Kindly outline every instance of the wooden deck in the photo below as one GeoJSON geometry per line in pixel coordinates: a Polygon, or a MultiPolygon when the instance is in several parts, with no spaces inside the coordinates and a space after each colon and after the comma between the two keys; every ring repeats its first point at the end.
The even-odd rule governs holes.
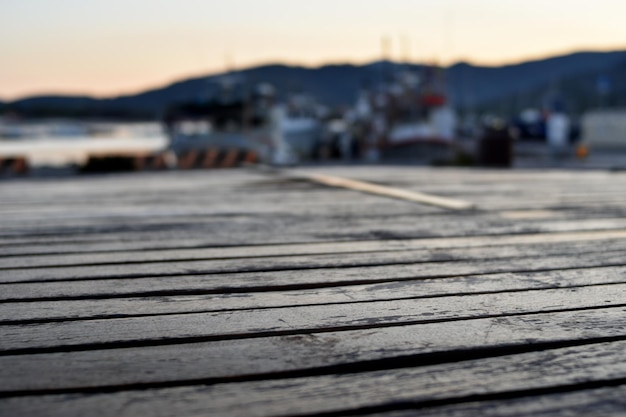
{"type": "Polygon", "coordinates": [[[326,174],[468,202],[477,206],[472,210],[454,210],[247,170],[195,171],[46,179],[19,179],[0,183],[0,416],[198,416],[373,415],[380,417],[427,416],[626,416],[626,172],[521,171],[434,169],[401,167],[340,167],[297,170],[297,174],[326,174]]]}

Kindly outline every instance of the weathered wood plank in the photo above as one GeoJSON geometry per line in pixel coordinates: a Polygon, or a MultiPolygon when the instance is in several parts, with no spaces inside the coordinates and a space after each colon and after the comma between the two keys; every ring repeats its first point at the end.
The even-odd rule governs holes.
{"type": "MultiPolygon", "coordinates": [[[[175,216],[181,218],[188,216],[209,216],[235,212],[241,214],[279,214],[324,212],[330,208],[334,211],[356,214],[382,214],[405,215],[418,213],[426,215],[446,215],[445,211],[401,202],[365,196],[358,196],[348,193],[338,193],[310,190],[300,193],[294,193],[288,188],[276,190],[275,194],[258,196],[254,191],[238,194],[234,190],[220,197],[188,194],[170,195],[171,200],[153,197],[133,196],[116,197],[93,201],[82,196],[74,201],[66,201],[62,198],[50,201],[53,197],[44,201],[12,206],[0,206],[0,211],[3,215],[0,224],[4,227],[19,225],[23,227],[36,224],[66,223],[70,218],[80,223],[85,221],[102,222],[108,217],[134,218],[138,221],[149,221],[151,217],[175,216]],[[244,204],[254,199],[254,206],[244,204]],[[282,200],[280,206],[273,203],[278,199],[282,200]]],[[[493,190],[483,190],[483,194],[471,195],[475,199],[481,201],[484,210],[505,209],[543,209],[550,208],[559,210],[553,213],[559,217],[572,217],[579,211],[595,213],[616,211],[623,212],[626,197],[622,197],[622,189],[608,190],[602,195],[590,190],[577,196],[560,196],[558,191],[542,192],[541,196],[529,195],[520,190],[501,196],[494,196],[493,190]]]]}
{"type": "Polygon", "coordinates": [[[111,217],[148,218],[170,215],[179,217],[192,216],[208,216],[228,213],[253,214],[265,214],[312,213],[317,210],[323,212],[330,208],[356,214],[378,213],[387,212],[400,214],[417,213],[428,214],[441,213],[441,210],[412,205],[404,202],[389,202],[379,198],[371,197],[355,199],[355,193],[332,192],[316,190],[308,190],[298,193],[285,189],[271,194],[257,195],[253,192],[234,192],[220,196],[210,194],[205,196],[183,195],[171,195],[157,199],[148,197],[113,197],[101,200],[90,201],[82,199],[75,201],[47,201],[33,202],[28,204],[0,207],[0,212],[12,219],[12,223],[8,222],[6,217],[0,220],[3,225],[18,224],[25,227],[30,220],[36,224],[50,224],[54,221],[64,224],[73,219],[79,223],[89,221],[102,222],[111,217]],[[244,205],[253,200],[254,206],[244,205]],[[275,201],[280,199],[281,204],[276,206],[275,201]]]}
{"type": "Polygon", "coordinates": [[[152,225],[134,225],[133,221],[115,222],[109,225],[75,226],[7,230],[0,232],[4,237],[1,244],[47,242],[49,238],[57,242],[80,239],[85,240],[113,239],[122,240],[155,240],[202,239],[211,245],[256,244],[348,240],[363,240],[377,238],[410,238],[542,233],[625,229],[626,219],[622,217],[603,217],[583,219],[541,219],[520,221],[500,218],[485,213],[475,218],[459,216],[443,216],[435,222],[432,217],[400,216],[382,216],[374,219],[363,216],[320,216],[291,214],[286,216],[226,216],[188,223],[172,218],[160,221],[152,225]]]}
{"type": "MultiPolygon", "coordinates": [[[[524,396],[528,391],[570,385],[572,390],[598,380],[626,380],[626,364],[623,343],[558,350],[554,352],[542,352],[434,366],[352,375],[336,375],[327,377],[305,378],[286,381],[258,382],[217,385],[208,390],[196,389],[197,400],[191,399],[193,403],[203,404],[207,413],[213,415],[250,415],[261,416],[303,414],[350,411],[354,409],[372,407],[390,408],[407,406],[396,403],[405,401],[413,404],[417,409],[422,404],[455,402],[471,396],[494,396],[499,395],[524,396]]],[[[174,400],[181,397],[179,392],[171,396],[166,393],[165,397],[174,400]]],[[[155,400],[160,392],[149,397],[155,400]]],[[[183,401],[178,400],[184,411],[183,401]]]]}
{"type": "Polygon", "coordinates": [[[185,238],[172,241],[145,241],[141,240],[125,241],[107,241],[103,239],[77,243],[70,243],[54,241],[48,244],[26,243],[9,247],[0,247],[0,261],[2,256],[18,256],[23,257],[40,255],[58,257],[62,255],[87,253],[98,256],[100,252],[122,258],[134,256],[150,259],[155,256],[171,259],[184,256],[188,258],[189,254],[199,253],[209,258],[241,258],[257,256],[278,256],[287,253],[291,255],[306,255],[343,252],[343,253],[403,250],[484,247],[508,245],[519,245],[579,242],[592,244],[597,241],[606,241],[626,238],[626,230],[610,230],[596,231],[592,230],[580,232],[535,233],[511,235],[469,236],[440,238],[359,240],[327,242],[319,242],[265,245],[222,247],[208,247],[206,240],[185,238]]]}
{"type": "Polygon", "coordinates": [[[431,322],[544,312],[551,312],[626,305],[626,283],[614,285],[542,290],[532,290],[524,292],[454,296],[405,300],[292,307],[288,309],[272,308],[257,310],[243,310],[209,313],[196,313],[150,316],[102,320],[76,321],[27,325],[8,325],[2,327],[3,339],[0,354],[23,349],[41,349],[60,347],[77,347],[83,345],[102,345],[116,343],[129,343],[170,339],[203,338],[216,340],[290,333],[305,333],[346,329],[404,325],[431,322]]]}
{"type": "MultiPolygon", "coordinates": [[[[0,269],[0,317],[10,317],[0,327],[0,390],[3,395],[34,395],[0,401],[0,415],[9,403],[11,413],[110,414],[224,414],[267,415],[349,411],[362,406],[381,411],[402,410],[397,401],[409,401],[411,407],[438,405],[420,411],[462,413],[463,407],[502,404],[504,399],[577,390],[585,394],[605,382],[624,385],[626,328],[624,324],[626,197],[622,197],[626,176],[602,173],[516,172],[353,167],[324,169],[327,173],[409,190],[413,189],[476,202],[488,209],[462,216],[419,207],[413,212],[407,203],[295,183],[264,182],[257,174],[237,171],[219,176],[203,173],[172,173],[68,179],[51,188],[45,181],[0,184],[0,269]],[[49,319],[70,320],[62,323],[16,324],[49,319]],[[79,395],[97,389],[114,392],[106,395],[79,395]],[[37,395],[56,392],[76,395],[37,395]],[[113,319],[127,313],[134,317],[113,319]]],[[[538,406],[538,415],[550,408],[538,406]]],[[[304,169],[314,175],[323,171],[304,169]]]]}
{"type": "Polygon", "coordinates": [[[553,173],[548,171],[503,173],[498,177],[482,171],[474,171],[469,175],[464,176],[460,172],[454,173],[439,171],[435,175],[427,170],[409,172],[387,168],[385,169],[374,169],[369,173],[354,169],[347,170],[335,169],[327,172],[334,175],[345,175],[365,181],[375,181],[383,184],[410,190],[415,189],[451,197],[475,201],[483,207],[503,207],[519,208],[546,207],[546,204],[557,204],[577,201],[582,204],[593,204],[604,199],[623,202],[622,191],[626,185],[625,176],[606,173],[588,173],[578,172],[574,175],[566,173],[553,173]]]}
{"type": "Polygon", "coordinates": [[[513,346],[526,351],[541,350],[553,345],[601,341],[607,338],[626,339],[623,307],[594,310],[499,317],[370,329],[205,342],[158,346],[148,346],[56,353],[0,357],[0,391],[80,389],[95,387],[187,381],[191,384],[225,382],[234,377],[242,379],[280,377],[275,373],[296,372],[336,373],[340,370],[331,367],[356,364],[359,369],[394,360],[401,365],[427,364],[432,362],[431,354],[443,354],[447,360],[456,361],[476,350],[488,356],[508,353],[513,346]]]}
{"type": "Polygon", "coordinates": [[[6,408],[23,415],[64,415],[129,416],[149,414],[154,415],[214,415],[247,416],[295,415],[333,412],[339,415],[358,409],[376,411],[470,403],[482,398],[489,399],[499,396],[520,397],[543,390],[560,388],[565,393],[591,386],[626,380],[625,342],[615,342],[488,358],[401,369],[266,381],[157,389],[144,391],[124,391],[106,394],[39,396],[36,401],[27,397],[0,400],[6,408]]]}
{"type": "Polygon", "coordinates": [[[626,408],[626,384],[607,388],[589,389],[581,389],[569,392],[529,395],[522,398],[492,400],[463,402],[459,404],[435,407],[424,408],[409,410],[368,414],[369,417],[414,417],[418,411],[420,417],[464,417],[469,416],[494,417],[521,417],[525,416],[542,417],[553,417],[557,416],[578,417],[598,416],[609,417],[622,417],[626,408]]]}
{"type": "MultiPolygon", "coordinates": [[[[33,256],[0,258],[0,270],[68,267],[123,265],[162,262],[184,262],[190,265],[198,261],[212,261],[217,268],[241,269],[242,262],[249,268],[259,269],[266,268],[273,269],[297,267],[306,265],[312,268],[381,264],[410,263],[445,260],[450,261],[476,259],[488,259],[512,257],[544,256],[586,253],[626,250],[626,232],[605,232],[604,236],[620,236],[625,239],[603,241],[593,240],[554,243],[537,242],[532,245],[500,245],[496,248],[492,246],[485,248],[411,249],[412,244],[423,242],[386,242],[393,250],[371,250],[359,254],[359,245],[344,244],[340,245],[329,245],[335,251],[317,254],[309,247],[299,245],[302,250],[313,252],[309,255],[296,256],[290,246],[255,248],[249,248],[249,257],[242,261],[241,255],[228,259],[223,256],[228,253],[237,253],[237,248],[230,248],[160,251],[133,253],[114,253],[75,255],[33,256]],[[268,255],[262,255],[264,249],[276,254],[267,259],[268,255]],[[348,252],[342,253],[336,249],[341,246],[348,252]],[[256,251],[261,252],[261,257],[255,255],[256,251]]],[[[360,248],[385,248],[384,243],[374,242],[366,242],[360,248]]],[[[595,236],[603,236],[596,231],[595,236]]],[[[323,249],[323,245],[318,245],[318,249],[323,249]]]]}
{"type": "Polygon", "coordinates": [[[440,277],[501,272],[527,272],[605,266],[624,266],[626,262],[622,250],[613,252],[580,254],[574,258],[570,255],[539,258],[506,258],[491,260],[478,259],[474,260],[438,261],[383,265],[372,263],[353,266],[327,267],[295,263],[274,268],[268,265],[256,266],[247,263],[236,267],[220,265],[220,261],[197,261],[118,265],[4,270],[0,282],[6,283],[113,278],[128,278],[216,274],[214,280],[223,280],[223,291],[231,291],[236,288],[256,287],[287,286],[291,287],[314,284],[353,284],[428,277],[440,277]],[[306,274],[294,272],[306,270],[306,274]]]}
{"type": "MultiPolygon", "coordinates": [[[[221,311],[281,307],[378,301],[389,301],[418,298],[439,297],[448,295],[491,294],[497,298],[497,293],[523,291],[534,289],[574,288],[588,286],[626,283],[626,267],[609,267],[604,268],[516,274],[512,273],[404,281],[364,285],[343,286],[302,290],[200,295],[182,295],[193,291],[202,292],[201,282],[169,280],[170,287],[164,288],[160,279],[130,283],[126,280],[101,282],[97,281],[21,284],[3,287],[4,297],[16,299],[22,298],[39,299],[35,302],[22,302],[0,303],[0,325],[22,321],[66,321],[91,318],[115,318],[147,315],[221,311]],[[59,299],[75,297],[89,298],[61,301],[41,301],[41,299],[59,299]],[[119,288],[119,293],[112,293],[111,288],[119,288]],[[161,296],[156,296],[156,291],[162,291],[161,296]]],[[[211,289],[210,282],[203,289],[211,289]]]]}
{"type": "Polygon", "coordinates": [[[281,215],[254,215],[235,212],[189,218],[174,215],[144,219],[140,217],[110,218],[99,223],[86,219],[82,221],[68,220],[66,225],[54,221],[47,226],[28,221],[26,226],[3,226],[0,238],[0,256],[11,254],[14,246],[38,245],[93,241],[95,243],[120,241],[120,246],[112,249],[121,249],[130,242],[143,241],[145,248],[147,239],[153,240],[152,247],[173,247],[177,241],[200,241],[212,246],[283,243],[277,238],[288,239],[290,243],[297,243],[344,240],[399,239],[515,234],[612,230],[626,228],[623,212],[607,214],[603,213],[592,214],[584,213],[574,216],[555,218],[531,218],[521,219],[498,217],[486,212],[474,217],[440,216],[420,216],[416,218],[415,213],[396,215],[392,213],[368,216],[335,210],[330,214],[285,213],[281,215]]]}
{"type": "MultiPolygon", "coordinates": [[[[417,290],[417,295],[443,295],[448,289],[453,293],[491,292],[496,288],[502,290],[541,288],[552,288],[571,285],[595,285],[605,283],[620,283],[624,281],[623,267],[602,267],[530,272],[524,267],[521,271],[508,273],[484,272],[479,275],[463,274],[456,276],[448,276],[445,280],[424,276],[420,278],[414,273],[414,277],[388,274],[382,277],[370,279],[371,284],[363,284],[369,280],[346,277],[340,273],[330,277],[322,271],[307,271],[306,275],[283,272],[248,274],[227,274],[218,278],[208,275],[170,278],[110,279],[7,284],[2,286],[0,297],[4,300],[45,300],[87,298],[102,298],[172,296],[211,294],[214,300],[225,299],[228,304],[232,298],[251,300],[253,292],[243,296],[245,291],[259,289],[259,285],[265,285],[262,291],[257,291],[260,297],[265,293],[271,294],[289,288],[299,294],[311,294],[313,298],[325,287],[330,287],[327,291],[319,293],[326,296],[334,296],[336,287],[348,286],[356,291],[361,288],[378,290],[387,287],[403,287],[404,281],[412,290],[408,295],[417,290]],[[311,289],[296,289],[298,287],[311,289]]],[[[492,268],[496,265],[486,265],[492,268]]],[[[499,269],[506,269],[504,265],[499,269]]],[[[215,301],[218,306],[220,301],[215,301]]]]}
{"type": "Polygon", "coordinates": [[[377,178],[381,181],[390,181],[394,184],[410,183],[425,184],[451,183],[458,184],[503,183],[503,184],[518,183],[538,184],[545,183],[571,183],[580,184],[596,182],[605,183],[609,180],[617,181],[626,179],[624,172],[614,172],[599,170],[580,171],[545,169],[504,170],[455,168],[451,167],[433,169],[428,167],[419,167],[393,166],[387,165],[385,166],[358,166],[306,167],[297,170],[308,173],[326,172],[339,176],[346,176],[350,175],[355,178],[373,181],[377,178]]]}

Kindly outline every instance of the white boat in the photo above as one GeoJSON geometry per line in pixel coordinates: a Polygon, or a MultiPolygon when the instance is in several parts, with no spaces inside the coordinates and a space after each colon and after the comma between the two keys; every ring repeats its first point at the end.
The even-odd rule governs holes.
{"type": "Polygon", "coordinates": [[[274,91],[270,86],[263,84],[258,87],[254,93],[245,98],[233,99],[223,99],[219,97],[203,103],[184,104],[171,110],[166,123],[171,140],[171,148],[178,154],[196,150],[217,149],[222,150],[235,149],[255,151],[265,162],[276,163],[283,161],[294,162],[311,158],[315,149],[321,129],[320,123],[310,102],[297,97],[284,105],[277,103],[274,91]]]}
{"type": "Polygon", "coordinates": [[[439,150],[449,148],[455,142],[456,116],[453,109],[448,105],[442,82],[435,69],[425,69],[423,76],[407,71],[396,73],[390,82],[382,84],[374,90],[362,92],[353,111],[354,122],[364,126],[359,131],[366,132],[366,136],[359,141],[365,144],[365,158],[372,160],[389,157],[394,158],[412,156],[421,153],[428,157],[435,154],[439,156],[439,150]]]}

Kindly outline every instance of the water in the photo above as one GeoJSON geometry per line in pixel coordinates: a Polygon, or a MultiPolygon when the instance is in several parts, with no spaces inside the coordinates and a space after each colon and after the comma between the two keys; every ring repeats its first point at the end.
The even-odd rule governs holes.
{"type": "Polygon", "coordinates": [[[81,165],[91,156],[114,156],[130,155],[134,156],[149,154],[160,151],[168,145],[168,139],[159,123],[122,123],[100,122],[56,121],[28,122],[16,122],[0,121],[0,159],[5,158],[26,157],[31,167],[75,165],[81,165]]]}

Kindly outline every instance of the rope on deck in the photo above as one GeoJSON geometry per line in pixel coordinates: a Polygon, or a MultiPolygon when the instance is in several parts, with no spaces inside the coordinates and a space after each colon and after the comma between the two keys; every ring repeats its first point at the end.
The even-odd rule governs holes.
{"type": "Polygon", "coordinates": [[[343,188],[379,195],[406,200],[452,210],[467,210],[474,209],[475,205],[465,201],[447,198],[429,194],[390,187],[375,184],[346,178],[317,174],[301,176],[301,177],[313,182],[333,187],[343,188]]]}

